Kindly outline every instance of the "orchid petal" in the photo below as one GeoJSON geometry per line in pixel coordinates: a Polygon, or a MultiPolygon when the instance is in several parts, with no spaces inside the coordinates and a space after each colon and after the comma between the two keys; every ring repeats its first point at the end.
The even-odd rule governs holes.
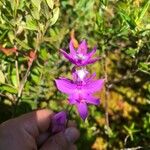
{"type": "Polygon", "coordinates": [[[69,56],[71,55],[65,52],[65,51],[61,49],[60,51],[64,56],[64,57],[70,61],[70,62],[75,63],[75,61],[73,57],[71,56],[69,56]]]}
{"type": "Polygon", "coordinates": [[[83,40],[79,46],[78,51],[77,49],[77,53],[82,54],[86,54],[87,52],[87,48],[88,50],[87,45],[87,44],[85,40],[83,40]]]}
{"type": "Polygon", "coordinates": [[[92,51],[87,54],[88,56],[88,58],[90,58],[96,53],[97,47],[95,46],[92,51]]]}
{"type": "Polygon", "coordinates": [[[63,78],[61,79],[59,79],[55,80],[57,88],[62,92],[68,94],[69,94],[73,93],[76,88],[76,84],[75,84],[70,80],[63,78]]]}
{"type": "Polygon", "coordinates": [[[69,103],[72,104],[76,104],[78,102],[76,100],[80,99],[79,98],[79,94],[75,92],[69,95],[69,103]]]}
{"type": "Polygon", "coordinates": [[[72,40],[71,39],[69,45],[70,53],[72,56],[76,55],[76,52],[74,48],[72,40]]]}
{"type": "Polygon", "coordinates": [[[81,102],[76,104],[80,117],[84,120],[87,118],[88,112],[87,104],[85,102],[81,102]]]}
{"type": "Polygon", "coordinates": [[[93,95],[89,96],[88,94],[88,97],[86,99],[86,103],[92,104],[95,105],[99,105],[100,104],[100,100],[99,99],[92,96],[93,95]]]}
{"type": "Polygon", "coordinates": [[[95,80],[87,83],[83,88],[86,92],[93,93],[98,91],[101,90],[104,84],[104,79],[99,79],[101,80],[95,80]]]}
{"type": "Polygon", "coordinates": [[[69,98],[69,103],[72,104],[76,104],[76,100],[73,98],[69,98]]]}
{"type": "Polygon", "coordinates": [[[101,58],[96,58],[92,59],[89,59],[87,62],[87,64],[91,64],[94,63],[100,59],[101,58]]]}

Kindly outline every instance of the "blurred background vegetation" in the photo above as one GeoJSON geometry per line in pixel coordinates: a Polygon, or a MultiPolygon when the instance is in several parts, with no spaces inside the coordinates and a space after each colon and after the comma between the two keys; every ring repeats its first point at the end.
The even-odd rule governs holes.
{"type": "Polygon", "coordinates": [[[84,122],[79,118],[74,107],[70,117],[76,120],[81,132],[81,139],[77,142],[78,149],[95,150],[113,150],[130,148],[130,150],[137,149],[150,150],[150,55],[150,0],[60,0],[0,0],[0,122],[39,108],[47,108],[58,111],[66,108],[68,104],[67,97],[59,92],[56,88],[54,83],[54,79],[63,76],[70,77],[70,72],[72,67],[70,63],[65,60],[59,53],[59,48],[66,48],[68,51],[68,44],[70,37],[75,38],[79,41],[86,39],[91,50],[97,44],[97,55],[101,57],[101,60],[95,64],[89,66],[90,71],[97,73],[97,78],[106,78],[106,82],[105,87],[101,93],[97,93],[97,96],[101,98],[101,104],[99,107],[89,106],[90,111],[88,119],[84,122]]]}

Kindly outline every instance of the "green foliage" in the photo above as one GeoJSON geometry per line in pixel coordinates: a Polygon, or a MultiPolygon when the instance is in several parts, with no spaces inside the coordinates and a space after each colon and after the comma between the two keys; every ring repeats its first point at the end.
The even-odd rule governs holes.
{"type": "Polygon", "coordinates": [[[0,0],[0,122],[38,108],[48,108],[57,111],[67,108],[67,97],[59,92],[56,88],[54,83],[54,79],[63,76],[70,76],[71,65],[63,59],[59,52],[59,48],[67,48],[70,37],[70,33],[74,30],[78,41],[86,39],[90,47],[97,45],[98,50],[96,55],[100,56],[101,60],[91,68],[92,72],[96,71],[98,77],[107,77],[106,86],[103,93],[97,95],[102,98],[100,107],[89,107],[90,112],[88,119],[85,123],[80,120],[74,107],[70,117],[76,120],[81,132],[81,138],[77,143],[79,149],[94,149],[98,150],[109,149],[113,150],[126,148],[141,147],[145,149],[149,149],[149,144],[150,138],[149,134],[150,116],[150,35],[150,0],[103,0],[63,0],[59,1],[49,0],[0,0]],[[105,117],[107,111],[109,118],[109,126],[106,124],[105,117]],[[35,52],[36,56],[31,64],[31,52],[35,52]],[[105,103],[108,103],[108,109],[106,110],[105,103]],[[17,47],[17,51],[12,49],[17,47]],[[107,92],[109,96],[104,95],[107,92]]]}

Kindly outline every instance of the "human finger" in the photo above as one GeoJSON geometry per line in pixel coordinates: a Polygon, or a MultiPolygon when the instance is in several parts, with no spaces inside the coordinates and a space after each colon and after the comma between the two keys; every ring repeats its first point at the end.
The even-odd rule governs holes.
{"type": "Polygon", "coordinates": [[[48,129],[50,125],[51,119],[54,114],[52,111],[46,109],[35,111],[21,116],[17,118],[16,117],[17,123],[21,124],[22,128],[23,128],[31,135],[36,138],[42,133],[46,132],[48,129]]]}
{"type": "Polygon", "coordinates": [[[59,132],[61,133],[56,134],[48,139],[41,148],[40,150],[54,149],[67,150],[72,147],[76,148],[75,147],[73,144],[79,137],[79,135],[80,135],[78,130],[76,128],[70,127],[71,128],[67,128],[63,134],[63,132],[59,132]]]}
{"type": "Polygon", "coordinates": [[[37,142],[37,146],[40,147],[42,144],[43,146],[43,144],[50,136],[50,132],[49,131],[41,134],[40,134],[36,141],[37,142]]]}

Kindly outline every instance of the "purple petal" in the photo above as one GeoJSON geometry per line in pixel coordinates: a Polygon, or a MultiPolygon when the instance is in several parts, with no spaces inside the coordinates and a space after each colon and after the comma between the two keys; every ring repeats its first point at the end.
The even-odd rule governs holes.
{"type": "Polygon", "coordinates": [[[82,66],[86,66],[87,65],[86,61],[81,60],[77,60],[79,61],[76,61],[76,65],[79,67],[82,66]]]}
{"type": "Polygon", "coordinates": [[[79,46],[79,47],[77,51],[78,53],[85,54],[87,53],[87,48],[88,50],[87,45],[87,44],[85,40],[83,40],[79,46]]]}
{"type": "Polygon", "coordinates": [[[85,102],[81,102],[76,104],[80,117],[84,120],[87,118],[88,112],[87,104],[85,102]]]}
{"type": "Polygon", "coordinates": [[[74,84],[71,80],[63,78],[59,79],[57,79],[55,80],[57,88],[62,92],[68,94],[69,94],[73,93],[76,88],[76,84],[74,84]]]}
{"type": "Polygon", "coordinates": [[[90,64],[94,63],[100,59],[101,58],[93,58],[95,59],[90,59],[85,63],[90,64]]]}
{"type": "Polygon", "coordinates": [[[62,111],[63,112],[60,112],[56,114],[52,117],[51,128],[53,134],[60,132],[65,130],[67,121],[67,116],[66,112],[62,111]]]}
{"type": "Polygon", "coordinates": [[[69,98],[69,103],[73,105],[74,104],[76,104],[76,100],[73,98],[69,98]]]}
{"type": "Polygon", "coordinates": [[[76,104],[77,103],[76,99],[78,99],[78,96],[75,91],[73,94],[69,95],[69,103],[72,104],[76,104]]]}
{"type": "Polygon", "coordinates": [[[75,61],[73,57],[71,56],[69,56],[71,55],[65,52],[65,51],[61,49],[60,51],[64,56],[64,57],[70,61],[71,62],[75,64],[75,61]]]}
{"type": "Polygon", "coordinates": [[[86,103],[92,104],[95,105],[99,105],[100,104],[100,100],[99,99],[92,96],[93,95],[88,95],[86,98],[86,103]]]}
{"type": "Polygon", "coordinates": [[[97,47],[95,46],[92,51],[87,54],[89,58],[91,57],[96,53],[97,47]]]}
{"type": "Polygon", "coordinates": [[[87,92],[92,93],[96,92],[102,89],[102,88],[104,84],[104,79],[99,79],[101,80],[94,80],[89,82],[85,85],[83,89],[87,92]]]}
{"type": "Polygon", "coordinates": [[[69,45],[70,53],[72,56],[76,55],[76,52],[74,48],[72,40],[71,39],[69,45]]]}

